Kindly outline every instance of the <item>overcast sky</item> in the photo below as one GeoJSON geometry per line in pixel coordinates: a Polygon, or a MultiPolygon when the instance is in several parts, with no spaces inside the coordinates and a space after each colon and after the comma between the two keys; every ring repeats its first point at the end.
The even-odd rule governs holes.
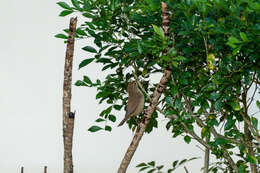
{"type": "MultiPolygon", "coordinates": [[[[54,38],[55,34],[60,33],[63,29],[68,27],[69,17],[63,18],[57,16],[61,10],[54,0],[37,1],[33,0],[21,1],[10,0],[1,2],[0,13],[1,28],[0,53],[1,60],[0,67],[0,114],[1,118],[0,125],[0,173],[15,173],[20,172],[20,167],[25,166],[25,173],[32,173],[43,172],[43,167],[48,165],[48,173],[55,173],[62,172],[63,168],[62,110],[62,95],[65,49],[65,45],[61,39],[54,38]]],[[[113,126],[113,132],[100,132],[92,134],[87,131],[90,126],[94,125],[99,113],[107,105],[99,105],[95,99],[96,89],[92,88],[78,87],[72,86],[72,110],[77,110],[75,124],[73,148],[74,166],[75,173],[112,173],[116,171],[134,135],[125,125],[119,128],[115,127],[124,116],[124,112],[116,112],[117,122],[113,126]]],[[[127,172],[132,173],[139,172],[135,167],[138,163],[155,160],[159,164],[169,168],[173,160],[202,156],[202,152],[193,140],[191,145],[187,145],[182,139],[182,137],[175,139],[171,137],[171,133],[166,131],[165,127],[166,121],[160,116],[159,123],[159,128],[154,130],[151,134],[145,134],[134,156],[127,172]]],[[[77,66],[83,59],[93,57],[80,49],[84,46],[92,44],[90,39],[76,42],[73,72],[73,83],[77,80],[82,78],[83,74],[87,74],[91,79],[104,78],[105,74],[100,71],[100,66],[90,65],[79,71],[77,66]]],[[[203,158],[187,163],[186,167],[192,172],[198,172],[202,166],[203,158]]],[[[185,173],[184,169],[180,168],[177,173],[185,173]]],[[[84,21],[79,18],[78,25],[84,21]]]]}

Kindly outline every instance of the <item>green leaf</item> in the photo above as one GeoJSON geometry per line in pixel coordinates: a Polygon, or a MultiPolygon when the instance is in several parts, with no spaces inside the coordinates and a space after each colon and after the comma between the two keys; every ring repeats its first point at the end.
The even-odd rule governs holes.
{"type": "Polygon", "coordinates": [[[246,149],[244,145],[242,144],[240,144],[239,147],[239,149],[242,153],[246,153],[246,149]]]}
{"type": "Polygon", "coordinates": [[[155,165],[155,161],[152,161],[147,164],[154,167],[155,165]]]}
{"type": "Polygon", "coordinates": [[[248,39],[245,33],[244,32],[240,32],[240,36],[243,41],[248,42],[248,39]]]}
{"type": "Polygon", "coordinates": [[[83,78],[83,80],[85,83],[92,84],[92,83],[89,77],[84,75],[83,78]]]}
{"type": "Polygon", "coordinates": [[[105,121],[105,119],[99,118],[95,121],[97,122],[101,122],[105,121]]]}
{"type": "Polygon", "coordinates": [[[172,65],[177,68],[178,66],[178,62],[174,61],[172,61],[172,65]]]}
{"type": "Polygon", "coordinates": [[[214,106],[217,111],[221,109],[223,105],[222,99],[218,99],[220,100],[217,100],[214,106]]]}
{"type": "Polygon", "coordinates": [[[193,157],[191,158],[187,161],[191,161],[196,159],[200,159],[200,157],[193,157]]]}
{"type": "Polygon", "coordinates": [[[109,120],[113,122],[117,121],[116,120],[116,117],[115,116],[110,114],[108,117],[109,120]]]}
{"type": "Polygon", "coordinates": [[[184,137],[184,140],[188,145],[191,141],[191,137],[187,135],[184,137]]]}
{"type": "Polygon", "coordinates": [[[209,129],[207,127],[203,127],[201,131],[201,137],[203,138],[209,135],[209,129]]]}
{"type": "Polygon", "coordinates": [[[136,166],[137,167],[143,167],[148,165],[145,163],[141,163],[136,166]]]}
{"type": "MultiPolygon", "coordinates": [[[[177,55],[177,51],[173,46],[169,51],[169,55],[173,56],[173,57],[177,55]]],[[[176,58],[173,59],[176,60],[176,58]]]]}
{"type": "Polygon", "coordinates": [[[57,4],[61,7],[65,9],[72,10],[72,8],[65,2],[58,2],[57,4]]]}
{"type": "Polygon", "coordinates": [[[58,15],[63,17],[64,16],[66,16],[70,14],[74,12],[71,10],[65,10],[63,11],[58,15]]]}
{"type": "Polygon", "coordinates": [[[257,99],[256,104],[259,110],[260,108],[260,103],[257,99]]]}
{"type": "Polygon", "coordinates": [[[155,32],[156,33],[163,39],[165,39],[165,37],[163,29],[153,24],[152,25],[155,32]]]}
{"type": "Polygon", "coordinates": [[[77,34],[81,35],[86,36],[86,35],[85,31],[84,31],[79,28],[77,28],[76,31],[77,34]]]}
{"type": "Polygon", "coordinates": [[[79,69],[82,69],[80,68],[84,67],[89,64],[95,59],[93,58],[88,58],[90,59],[86,59],[82,61],[79,65],[79,69]]]}
{"type": "Polygon", "coordinates": [[[139,170],[140,172],[148,168],[150,168],[150,166],[145,166],[147,167],[144,167],[139,170]]]}
{"type": "Polygon", "coordinates": [[[171,172],[175,169],[169,169],[168,168],[167,173],[173,173],[171,172]]]}
{"type": "Polygon", "coordinates": [[[96,132],[102,129],[104,129],[98,126],[95,126],[95,125],[91,127],[87,130],[91,132],[96,132]]]}
{"type": "Polygon", "coordinates": [[[84,82],[80,80],[76,81],[77,82],[73,85],[80,86],[86,86],[88,85],[84,82]]]}
{"type": "Polygon", "coordinates": [[[178,160],[177,160],[172,163],[172,167],[175,168],[178,162],[178,160]]]}
{"type": "Polygon", "coordinates": [[[235,102],[231,102],[230,104],[233,110],[238,111],[241,109],[239,104],[236,100],[235,102]]]}
{"type": "Polygon", "coordinates": [[[93,53],[97,53],[96,49],[90,46],[86,46],[82,48],[83,50],[93,53]]]}
{"type": "Polygon", "coordinates": [[[245,165],[242,163],[238,168],[238,173],[246,173],[245,165]]]}
{"type": "Polygon", "coordinates": [[[217,145],[223,145],[229,143],[229,141],[223,138],[216,138],[215,143],[217,145]]]}
{"type": "Polygon", "coordinates": [[[166,103],[170,105],[171,106],[173,106],[173,101],[171,97],[166,97],[165,99],[166,103]]]}
{"type": "Polygon", "coordinates": [[[155,167],[159,170],[161,170],[164,166],[165,165],[162,165],[155,167]]]}
{"type": "Polygon", "coordinates": [[[214,92],[210,94],[209,97],[210,99],[214,100],[219,98],[221,96],[219,95],[221,94],[214,92]]]}
{"type": "Polygon", "coordinates": [[[121,110],[122,106],[123,105],[114,105],[113,107],[117,110],[121,110]]]}
{"type": "Polygon", "coordinates": [[[80,10],[80,6],[78,0],[71,0],[71,1],[73,5],[76,9],[80,10]]]}
{"type": "Polygon", "coordinates": [[[234,125],[236,121],[237,120],[229,119],[228,119],[225,125],[224,129],[225,131],[231,129],[234,125]]]}
{"type": "Polygon", "coordinates": [[[180,161],[179,165],[181,165],[188,161],[187,159],[182,159],[184,160],[180,161]]]}
{"type": "Polygon", "coordinates": [[[111,133],[112,129],[111,126],[106,125],[105,128],[106,131],[110,131],[111,133]]]}
{"type": "Polygon", "coordinates": [[[255,164],[257,163],[257,161],[256,157],[255,157],[251,155],[247,155],[247,158],[250,163],[255,164]]]}
{"type": "Polygon", "coordinates": [[[171,87],[171,93],[173,96],[174,97],[177,95],[178,91],[178,87],[175,85],[171,87]]]}
{"type": "Polygon", "coordinates": [[[230,37],[229,37],[228,41],[233,44],[240,43],[242,42],[236,38],[237,37],[232,36],[230,37]]]}
{"type": "Polygon", "coordinates": [[[157,169],[155,168],[154,168],[150,170],[146,173],[151,173],[155,171],[157,169]]]}
{"type": "Polygon", "coordinates": [[[87,11],[91,9],[91,5],[88,1],[90,0],[83,0],[84,4],[83,8],[87,11]]]}
{"type": "Polygon", "coordinates": [[[184,61],[186,58],[182,56],[178,56],[174,58],[174,60],[179,61],[184,61]]]}
{"type": "Polygon", "coordinates": [[[254,117],[251,117],[251,121],[253,125],[257,130],[258,127],[258,119],[254,117]]]}
{"type": "Polygon", "coordinates": [[[55,36],[56,38],[67,39],[69,37],[64,34],[56,34],[55,36]]]}

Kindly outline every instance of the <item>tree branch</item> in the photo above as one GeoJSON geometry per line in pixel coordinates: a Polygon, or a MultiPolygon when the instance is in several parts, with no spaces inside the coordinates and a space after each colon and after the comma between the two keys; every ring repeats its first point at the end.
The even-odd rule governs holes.
{"type": "Polygon", "coordinates": [[[166,85],[171,74],[171,70],[170,69],[166,69],[164,72],[164,74],[154,93],[154,95],[151,102],[150,103],[149,107],[146,109],[143,120],[142,121],[139,125],[140,129],[136,131],[136,132],[130,145],[122,161],[118,170],[118,173],[125,173],[128,166],[135,152],[144,133],[147,125],[148,124],[153,113],[157,105],[159,99],[166,85]]]}
{"type": "MultiPolygon", "coordinates": [[[[250,124],[245,121],[246,120],[250,121],[249,120],[247,103],[247,88],[244,88],[244,90],[242,94],[242,101],[244,109],[244,112],[242,114],[244,121],[244,129],[245,139],[246,147],[248,151],[249,155],[254,156],[255,156],[255,155],[252,145],[252,137],[251,133],[249,129],[249,127],[251,123],[250,124]]],[[[251,172],[253,173],[257,173],[257,169],[256,164],[250,163],[251,172]]]]}
{"type": "MultiPolygon", "coordinates": [[[[166,84],[171,75],[172,68],[170,65],[168,68],[164,70],[164,74],[159,83],[155,91],[154,92],[152,100],[149,105],[145,112],[144,117],[142,121],[139,125],[139,127],[135,134],[129,147],[122,161],[118,170],[118,173],[125,173],[128,166],[135,152],[144,133],[147,125],[148,124],[153,113],[157,105],[162,93],[166,86],[166,84]]],[[[162,2],[163,20],[163,26],[165,34],[167,37],[169,34],[169,30],[167,30],[167,28],[169,29],[169,19],[167,7],[166,3],[162,2]]]]}
{"type": "MultiPolygon", "coordinates": [[[[189,114],[195,119],[200,126],[205,127],[206,127],[206,126],[200,118],[194,115],[192,109],[188,100],[186,96],[183,93],[183,95],[185,102],[186,105],[188,109],[189,114]]],[[[232,158],[230,156],[225,148],[221,147],[223,150],[225,154],[224,153],[224,157],[236,172],[238,172],[238,169],[232,158]]],[[[212,134],[213,134],[215,138],[222,137],[227,138],[217,133],[214,127],[211,127],[210,130],[212,134]]]]}
{"type": "MultiPolygon", "coordinates": [[[[209,148],[206,148],[204,158],[204,166],[203,173],[208,173],[209,167],[209,154],[210,156],[209,148]]],[[[207,144],[210,140],[210,138],[208,135],[206,138],[206,139],[207,144]]]]}

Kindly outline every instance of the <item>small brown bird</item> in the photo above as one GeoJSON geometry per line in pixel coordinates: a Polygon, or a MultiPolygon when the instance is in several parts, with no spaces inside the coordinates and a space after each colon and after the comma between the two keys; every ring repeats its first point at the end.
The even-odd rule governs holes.
{"type": "Polygon", "coordinates": [[[144,106],[144,96],[142,92],[139,89],[136,81],[130,81],[127,88],[128,96],[128,100],[125,117],[120,123],[118,126],[122,126],[126,120],[127,121],[130,117],[132,117],[139,115],[143,110],[144,106]]]}

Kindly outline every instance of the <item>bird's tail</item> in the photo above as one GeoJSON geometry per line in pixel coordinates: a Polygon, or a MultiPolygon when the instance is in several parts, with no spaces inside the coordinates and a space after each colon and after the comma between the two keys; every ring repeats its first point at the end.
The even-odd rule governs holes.
{"type": "Polygon", "coordinates": [[[125,117],[119,124],[118,127],[123,125],[128,118],[129,117],[125,117]]]}

